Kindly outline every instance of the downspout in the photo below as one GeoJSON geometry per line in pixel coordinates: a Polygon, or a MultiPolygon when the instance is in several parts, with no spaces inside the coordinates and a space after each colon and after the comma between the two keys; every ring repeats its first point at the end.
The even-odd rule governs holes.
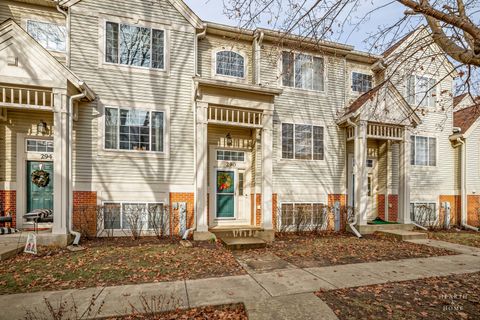
{"type": "Polygon", "coordinates": [[[261,48],[263,41],[264,37],[264,33],[265,32],[261,31],[260,32],[255,34],[254,39],[255,46],[254,44],[255,52],[254,51],[255,64],[255,84],[260,85],[261,83],[261,72],[260,68],[261,64],[261,48]]]}
{"type": "Polygon", "coordinates": [[[61,13],[61,14],[65,16],[66,28],[66,48],[67,52],[66,57],[66,66],[69,67],[70,67],[70,40],[71,36],[70,29],[70,15],[62,9],[58,3],[57,2],[56,7],[57,11],[61,13]]]}
{"type": "Polygon", "coordinates": [[[465,141],[460,137],[455,140],[461,147],[461,163],[460,161],[461,172],[460,177],[461,175],[461,226],[465,228],[470,230],[479,231],[479,229],[475,227],[468,225],[467,214],[467,178],[466,174],[467,174],[466,169],[467,161],[467,153],[465,141]]]}
{"type": "MultiPolygon", "coordinates": [[[[194,73],[195,77],[200,76],[198,72],[198,41],[206,36],[207,28],[207,24],[203,23],[203,31],[197,34],[196,33],[194,44],[194,73]]],[[[193,94],[193,99],[192,103],[193,107],[193,114],[194,136],[196,142],[197,134],[196,126],[197,122],[197,113],[196,100],[198,89],[194,83],[193,94]]],[[[187,240],[190,233],[196,229],[197,221],[197,210],[194,210],[194,217],[193,226],[185,231],[182,237],[183,240],[187,240]]],[[[194,157],[196,160],[197,154],[197,150],[196,143],[194,143],[194,157]]],[[[196,188],[197,184],[196,177],[195,173],[195,197],[194,201],[196,204],[196,188]]]]}
{"type": "Polygon", "coordinates": [[[69,203],[68,207],[69,223],[69,228],[70,234],[75,236],[73,243],[73,245],[78,245],[80,240],[80,233],[73,230],[73,183],[72,164],[73,150],[72,146],[73,132],[73,102],[88,96],[86,90],[84,86],[84,82],[79,82],[79,86],[82,91],[80,94],[74,95],[69,98],[67,117],[68,115],[68,145],[69,167],[68,177],[69,179],[69,203]]]}
{"type": "MultiPolygon", "coordinates": [[[[354,234],[359,238],[363,237],[362,236],[360,232],[356,229],[355,225],[357,224],[358,212],[355,212],[354,219],[349,225],[354,234]]],[[[354,127],[355,131],[355,135],[357,134],[356,130],[357,126],[351,119],[352,118],[347,118],[346,121],[350,126],[354,127]]],[[[351,190],[354,192],[355,192],[353,189],[351,190]]],[[[353,209],[355,209],[354,207],[353,209]]]]}

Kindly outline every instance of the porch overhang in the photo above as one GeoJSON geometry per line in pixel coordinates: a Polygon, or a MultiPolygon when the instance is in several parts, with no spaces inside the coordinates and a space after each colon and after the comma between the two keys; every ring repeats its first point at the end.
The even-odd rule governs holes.
{"type": "Polygon", "coordinates": [[[387,129],[393,126],[400,127],[415,127],[421,123],[421,119],[416,113],[414,109],[407,103],[402,95],[394,85],[388,79],[362,95],[352,102],[343,115],[337,120],[337,124],[342,127],[348,127],[353,122],[365,121],[381,125],[387,129]]]}

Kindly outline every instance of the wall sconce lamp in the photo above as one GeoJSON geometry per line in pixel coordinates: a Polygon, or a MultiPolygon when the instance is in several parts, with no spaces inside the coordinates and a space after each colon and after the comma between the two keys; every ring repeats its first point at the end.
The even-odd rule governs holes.
{"type": "Polygon", "coordinates": [[[233,141],[232,137],[230,133],[227,133],[226,138],[226,142],[227,146],[231,146],[233,145],[233,141]]]}
{"type": "Polygon", "coordinates": [[[47,127],[47,123],[42,120],[40,120],[40,121],[37,125],[37,133],[44,135],[46,134],[48,129],[47,127]]]}

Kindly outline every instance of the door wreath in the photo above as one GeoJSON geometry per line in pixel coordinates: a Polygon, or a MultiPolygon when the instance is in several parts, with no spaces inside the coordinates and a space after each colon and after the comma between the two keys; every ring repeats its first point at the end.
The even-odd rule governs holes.
{"type": "Polygon", "coordinates": [[[230,189],[230,188],[232,184],[232,178],[230,174],[223,172],[218,175],[217,182],[217,188],[221,191],[230,189]]]}
{"type": "Polygon", "coordinates": [[[51,175],[47,172],[43,170],[35,170],[35,171],[31,173],[32,183],[39,187],[46,187],[49,183],[50,180],[49,175],[51,175]]]}

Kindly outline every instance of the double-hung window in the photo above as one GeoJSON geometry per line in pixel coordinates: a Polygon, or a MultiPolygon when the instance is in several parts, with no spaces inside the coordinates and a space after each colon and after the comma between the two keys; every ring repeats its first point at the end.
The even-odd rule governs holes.
{"type": "Polygon", "coordinates": [[[162,111],[150,111],[134,109],[129,109],[105,107],[105,149],[116,150],[126,150],[145,151],[164,152],[165,146],[165,113],[162,111]]]}
{"type": "Polygon", "coordinates": [[[31,20],[27,20],[27,32],[38,42],[47,50],[62,52],[66,52],[66,27],[63,25],[59,25],[51,23],[37,21],[31,20]]]}
{"type": "Polygon", "coordinates": [[[158,69],[165,69],[165,31],[157,29],[111,22],[106,22],[105,35],[105,62],[109,63],[149,68],[158,69]]]}
{"type": "Polygon", "coordinates": [[[436,166],[436,160],[437,162],[436,156],[437,152],[436,149],[437,147],[436,138],[421,136],[411,136],[411,164],[419,166],[436,166]]]}
{"type": "Polygon", "coordinates": [[[372,85],[373,81],[372,79],[372,75],[355,72],[353,72],[352,75],[352,91],[357,92],[363,93],[367,92],[372,89],[372,85]]]}
{"type": "Polygon", "coordinates": [[[324,91],[325,87],[324,80],[324,59],[320,57],[317,57],[305,54],[286,52],[282,52],[282,82],[283,86],[318,91],[324,91]]]}
{"type": "Polygon", "coordinates": [[[324,160],[324,127],[311,125],[283,123],[282,126],[282,158],[287,159],[318,160],[324,160]]]}
{"type": "Polygon", "coordinates": [[[137,230],[148,230],[161,228],[168,232],[169,219],[163,203],[111,202],[105,202],[103,208],[104,220],[103,218],[104,229],[114,230],[129,229],[137,224],[137,230]]]}
{"type": "Polygon", "coordinates": [[[245,74],[245,58],[240,54],[232,51],[228,51],[224,50],[225,51],[220,51],[216,53],[216,67],[215,65],[217,75],[221,75],[239,78],[244,78],[245,74]]]}
{"type": "Polygon", "coordinates": [[[410,75],[407,79],[407,102],[412,105],[417,105],[421,107],[435,107],[436,101],[436,80],[432,78],[424,76],[410,75]]]}

